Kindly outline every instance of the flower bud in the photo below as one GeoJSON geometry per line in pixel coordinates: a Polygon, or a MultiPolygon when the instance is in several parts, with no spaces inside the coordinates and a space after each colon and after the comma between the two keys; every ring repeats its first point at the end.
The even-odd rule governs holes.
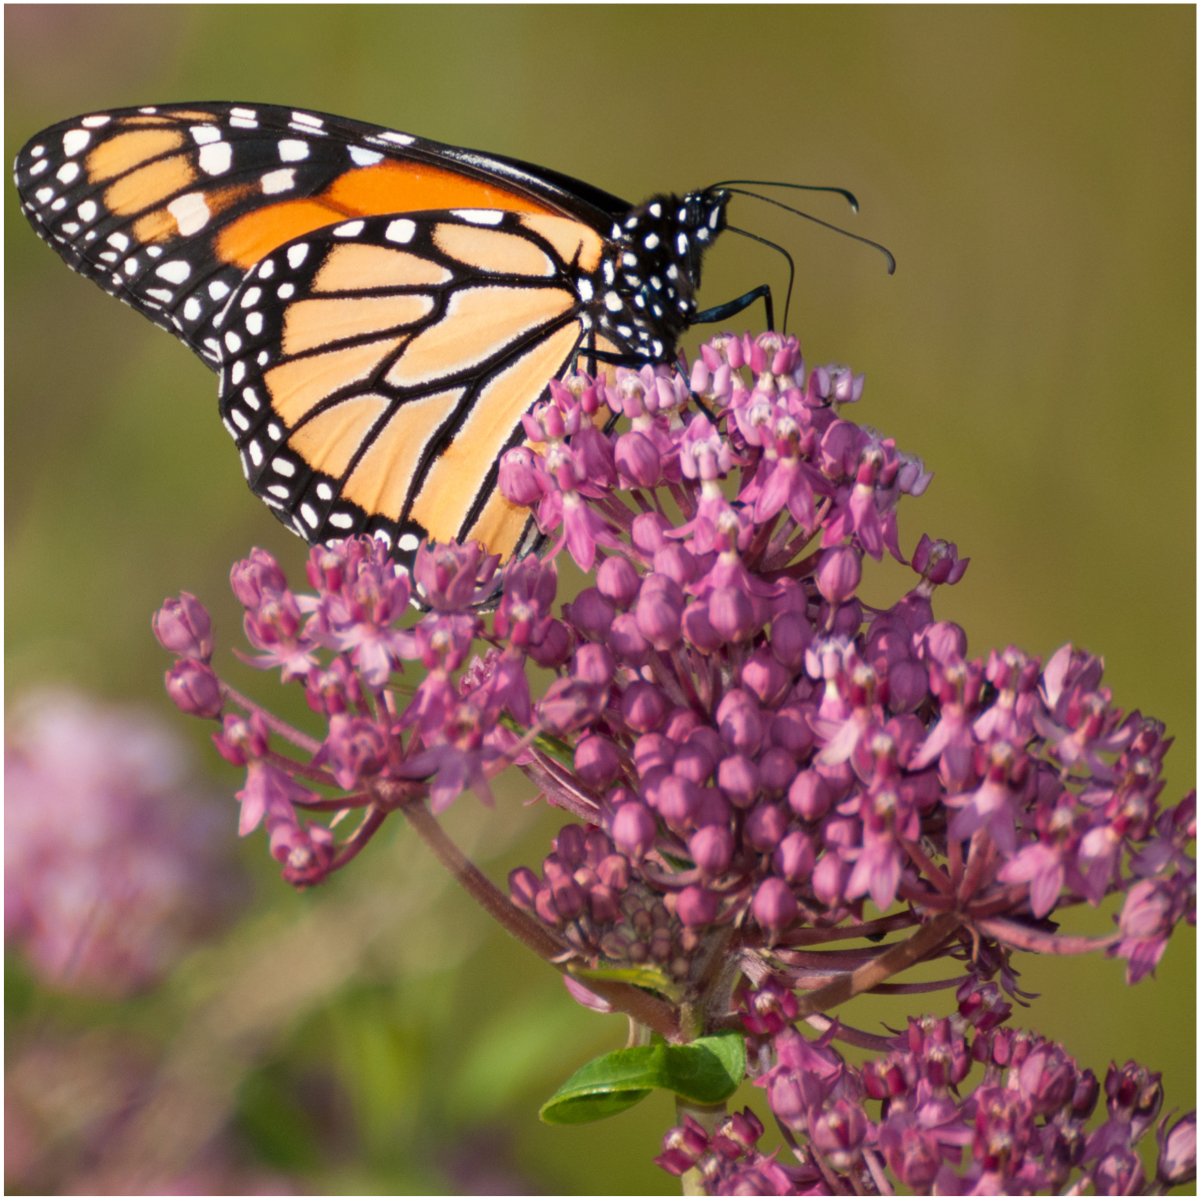
{"type": "Polygon", "coordinates": [[[620,771],[620,757],[612,741],[600,735],[588,735],[577,744],[574,756],[575,771],[583,783],[593,789],[603,789],[616,779],[620,771]]]}
{"type": "Polygon", "coordinates": [[[609,833],[617,849],[634,860],[639,860],[653,847],[657,832],[657,825],[653,813],[641,802],[629,801],[619,806],[609,823],[609,833]]]}
{"type": "Polygon", "coordinates": [[[653,441],[645,435],[637,431],[631,431],[622,434],[617,438],[614,451],[616,467],[624,481],[633,486],[652,489],[658,484],[662,474],[662,466],[659,453],[653,441]]]}
{"type": "Polygon", "coordinates": [[[177,661],[165,674],[166,691],[172,700],[182,712],[194,716],[212,718],[221,714],[223,704],[219,680],[207,664],[194,659],[186,658],[177,661]]]}
{"type": "Polygon", "coordinates": [[[676,915],[684,926],[695,928],[711,924],[717,916],[718,904],[718,896],[707,889],[697,885],[691,885],[681,890],[676,899],[676,915]]]}
{"type": "Polygon", "coordinates": [[[851,546],[836,546],[823,551],[815,576],[815,580],[820,594],[831,604],[840,604],[853,596],[861,581],[861,557],[859,552],[851,546]]]}
{"type": "Polygon", "coordinates": [[[211,622],[207,611],[194,595],[182,591],[178,598],[169,598],[155,614],[152,621],[153,630],[157,639],[164,648],[172,653],[208,662],[212,654],[211,622]]]}
{"type": "Polygon", "coordinates": [[[751,906],[752,915],[757,923],[771,934],[777,934],[789,927],[796,918],[798,910],[796,900],[786,882],[777,877],[773,876],[764,880],[757,889],[751,906]]]}
{"type": "Polygon", "coordinates": [[[664,719],[668,708],[666,699],[659,688],[645,681],[637,680],[627,686],[621,697],[621,710],[624,721],[630,729],[640,733],[656,730],[664,719]]]}
{"type": "Polygon", "coordinates": [[[695,831],[688,840],[688,847],[694,863],[703,876],[711,878],[719,876],[728,869],[733,856],[734,846],[734,838],[732,832],[725,826],[706,825],[695,831]]]}
{"type": "Polygon", "coordinates": [[[604,559],[597,569],[596,584],[598,591],[620,608],[627,608],[638,594],[640,579],[638,573],[627,559],[618,555],[613,555],[604,559]]]}

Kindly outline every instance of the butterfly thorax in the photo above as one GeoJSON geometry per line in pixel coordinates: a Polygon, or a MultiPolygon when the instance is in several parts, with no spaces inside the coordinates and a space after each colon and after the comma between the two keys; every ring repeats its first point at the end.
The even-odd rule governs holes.
{"type": "Polygon", "coordinates": [[[613,225],[607,250],[601,264],[592,314],[599,331],[632,357],[659,363],[673,356],[679,335],[690,325],[696,312],[703,254],[725,226],[725,210],[730,194],[717,189],[679,196],[667,195],[655,196],[613,225]]]}

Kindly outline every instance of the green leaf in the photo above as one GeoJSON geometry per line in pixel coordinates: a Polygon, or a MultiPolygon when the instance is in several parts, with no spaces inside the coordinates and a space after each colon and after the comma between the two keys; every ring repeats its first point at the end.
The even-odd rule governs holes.
{"type": "Polygon", "coordinates": [[[679,1001],[680,989],[663,970],[655,966],[611,967],[604,965],[594,968],[569,963],[566,970],[574,977],[586,983],[591,980],[612,981],[634,985],[663,996],[672,1001],[679,1001]]]}
{"type": "Polygon", "coordinates": [[[696,1104],[713,1105],[725,1100],[737,1089],[745,1072],[745,1046],[742,1034],[732,1031],[701,1038],[686,1045],[669,1045],[660,1040],[646,1046],[624,1048],[596,1058],[576,1071],[541,1108],[539,1117],[549,1124],[578,1124],[607,1118],[636,1104],[657,1087],[671,1091],[696,1104]]]}

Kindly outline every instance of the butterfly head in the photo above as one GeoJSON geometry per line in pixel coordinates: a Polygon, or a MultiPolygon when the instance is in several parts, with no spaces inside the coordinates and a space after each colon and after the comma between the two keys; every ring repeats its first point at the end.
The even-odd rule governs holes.
{"type": "Polygon", "coordinates": [[[631,210],[611,231],[614,253],[612,261],[612,300],[606,298],[616,318],[601,324],[613,326],[625,341],[650,360],[661,361],[672,352],[677,337],[691,325],[697,309],[696,295],[699,289],[703,254],[726,226],[725,209],[730,195],[720,189],[709,189],[681,196],[660,195],[631,210]],[[632,325],[635,333],[632,338],[624,332],[632,325]]]}

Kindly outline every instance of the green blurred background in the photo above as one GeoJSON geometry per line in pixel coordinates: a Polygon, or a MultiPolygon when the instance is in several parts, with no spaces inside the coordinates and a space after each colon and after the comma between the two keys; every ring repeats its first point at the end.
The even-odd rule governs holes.
{"type": "MultiPolygon", "coordinates": [[[[1068,639],[1103,655],[1117,703],[1160,717],[1176,735],[1165,801],[1194,784],[1194,10],[1190,7],[42,6],[6,7],[6,151],[44,126],[80,112],[140,103],[215,99],[294,103],[543,163],[633,199],[737,176],[844,185],[860,196],[858,217],[811,196],[811,210],[888,243],[900,264],[892,279],[875,253],[752,201],[737,203],[732,220],[790,247],[800,267],[791,321],[811,362],[845,361],[868,377],[857,419],[879,427],[936,473],[927,496],[901,509],[901,547],[910,552],[922,531],[954,540],[973,563],[963,583],[938,595],[938,615],[964,624],[976,654],[1011,642],[1044,657],[1068,639]]],[[[9,972],[10,1053],[24,1021],[68,1029],[134,1027],[168,1055],[160,1123],[185,1161],[215,1128],[232,1130],[241,1154],[314,1192],[504,1191],[614,1193],[675,1191],[650,1163],[671,1108],[655,1101],[598,1128],[548,1129],[537,1122],[536,1104],[583,1059],[623,1040],[623,1022],[574,1008],[551,972],[532,970],[516,947],[441,883],[413,836],[397,823],[342,880],[302,897],[274,881],[259,837],[243,850],[260,879],[244,918],[222,942],[202,950],[156,993],[128,1007],[63,1003],[9,972]],[[480,1181],[448,1170],[475,1160],[480,1181]]],[[[259,543],[297,569],[304,550],[246,491],[229,439],[216,417],[214,379],[180,345],[69,272],[27,227],[6,192],[7,693],[10,699],[46,679],[168,710],[148,617],[164,596],[187,588],[211,603],[224,646],[239,628],[225,583],[230,562],[259,543]]],[[[1023,986],[1042,993],[1026,1019],[1097,1070],[1132,1056],[1164,1072],[1169,1105],[1192,1106],[1195,1020],[1192,931],[1172,943],[1155,979],[1126,990],[1120,964],[1099,959],[1024,963],[1023,986]]],[[[452,823],[498,880],[517,862],[535,862],[556,822],[512,796],[491,813],[464,798],[452,823]]],[[[729,237],[709,257],[704,301],[714,303],[784,275],[775,255],[729,237]]],[[[222,789],[238,787],[199,725],[179,720],[222,789]]],[[[870,580],[880,600],[896,593],[899,575],[870,580]]]]}

